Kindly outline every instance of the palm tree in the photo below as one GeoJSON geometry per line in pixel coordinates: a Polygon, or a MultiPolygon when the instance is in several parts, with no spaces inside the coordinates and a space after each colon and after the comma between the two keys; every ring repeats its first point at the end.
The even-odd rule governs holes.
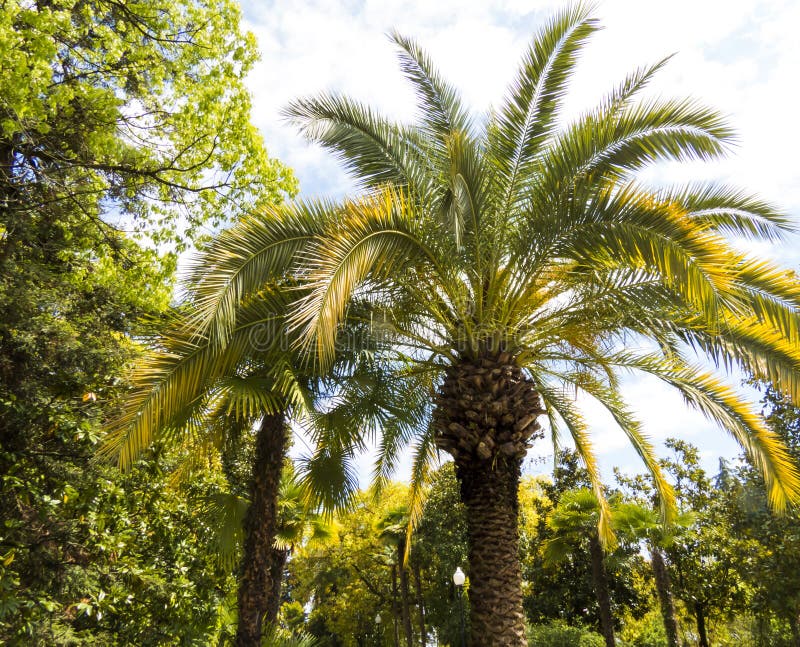
{"type": "MultiPolygon", "coordinates": [[[[317,214],[328,224],[294,259],[307,290],[288,319],[303,348],[327,366],[341,340],[339,325],[356,304],[382,325],[395,362],[434,385],[432,423],[418,426],[414,479],[422,478],[435,447],[452,455],[468,515],[472,639],[483,646],[525,644],[517,531],[517,490],[522,460],[532,440],[544,434],[538,419],[545,416],[555,441],[565,427],[586,464],[599,504],[600,539],[610,539],[609,512],[588,431],[575,394],[588,394],[603,404],[626,433],[655,480],[663,519],[674,517],[674,496],[656,461],[651,444],[623,401],[620,375],[633,371],[657,376],[732,434],[765,476],[771,502],[777,510],[799,496],[798,472],[780,440],[761,423],[753,407],[720,378],[731,367],[768,379],[799,397],[800,288],[780,269],[737,250],[728,238],[775,241],[791,228],[788,220],[765,202],[735,188],[705,183],[654,189],[636,180],[638,171],[660,161],[713,160],[725,154],[734,137],[720,114],[691,100],[638,100],[636,96],[666,61],[633,72],[592,110],[560,128],[565,91],[582,47],[599,25],[581,5],[556,14],[535,37],[502,104],[483,119],[474,119],[415,42],[394,33],[403,70],[415,88],[420,110],[417,124],[397,124],[347,97],[329,94],[293,102],[286,113],[307,137],[334,152],[362,185],[362,195],[339,204],[295,205],[288,224],[298,211],[317,214]]],[[[229,282],[230,293],[254,292],[258,281],[244,273],[229,282]]],[[[419,500],[408,507],[412,520],[418,517],[419,500]]]]}
{"type": "Polygon", "coordinates": [[[692,524],[695,516],[686,512],[679,514],[670,525],[663,524],[656,511],[649,507],[639,503],[627,502],[616,507],[614,511],[614,526],[623,534],[631,537],[645,540],[649,551],[660,608],[664,624],[668,647],[679,647],[679,631],[673,593],[673,589],[666,556],[664,550],[672,544],[676,536],[692,524]]]}
{"type": "MultiPolygon", "coordinates": [[[[377,528],[381,542],[393,549],[395,553],[392,565],[393,583],[396,579],[395,574],[399,575],[400,614],[406,643],[408,647],[414,647],[414,636],[411,619],[411,607],[408,563],[406,558],[408,553],[407,548],[408,509],[404,504],[388,510],[378,522],[377,528]]],[[[423,626],[420,631],[425,631],[423,626]]]]}
{"type": "MultiPolygon", "coordinates": [[[[281,604],[281,590],[287,560],[298,545],[326,544],[334,535],[334,528],[327,516],[310,507],[315,499],[315,493],[306,491],[306,485],[299,479],[292,462],[287,459],[283,468],[277,505],[277,517],[270,571],[273,588],[264,617],[266,623],[275,623],[281,604]]],[[[216,533],[216,550],[222,565],[237,563],[244,544],[244,523],[249,505],[247,498],[239,495],[231,489],[216,492],[204,500],[204,512],[216,533]]]]}
{"type": "Polygon", "coordinates": [[[553,563],[562,561],[576,550],[588,550],[592,569],[592,584],[598,605],[601,632],[608,647],[616,647],[610,590],[603,546],[598,533],[600,506],[597,498],[591,490],[581,488],[564,493],[557,506],[548,518],[547,525],[555,535],[545,543],[545,557],[548,562],[553,563]]]}
{"type": "MultiPolygon", "coordinates": [[[[287,277],[285,263],[276,265],[277,283],[264,274],[257,293],[226,305],[236,326],[222,334],[204,321],[205,292],[210,282],[221,278],[231,245],[244,254],[247,250],[237,247],[235,231],[229,230],[213,242],[200,258],[197,265],[205,270],[188,281],[190,297],[154,342],[151,353],[136,366],[132,377],[134,388],[124,411],[114,423],[100,454],[116,458],[121,468],[128,468],[141,451],[157,440],[183,448],[189,467],[220,450],[234,438],[255,428],[247,507],[243,509],[243,546],[239,581],[237,646],[248,647],[260,644],[264,617],[271,619],[277,607],[275,574],[282,571],[283,551],[276,544],[278,529],[278,498],[282,469],[288,448],[290,421],[304,422],[317,442],[316,452],[303,463],[303,480],[318,504],[332,509],[344,503],[358,484],[349,462],[360,435],[390,416],[398,427],[407,411],[413,410],[414,397],[400,396],[405,410],[386,411],[394,403],[389,389],[375,381],[367,337],[359,336],[326,374],[318,373],[294,351],[283,321],[296,287],[287,277]]],[[[251,236],[257,223],[268,229],[272,224],[270,212],[252,218],[248,231],[251,236]]],[[[279,245],[269,261],[281,262],[279,245]]],[[[282,233],[287,231],[285,214],[282,233]]]]}

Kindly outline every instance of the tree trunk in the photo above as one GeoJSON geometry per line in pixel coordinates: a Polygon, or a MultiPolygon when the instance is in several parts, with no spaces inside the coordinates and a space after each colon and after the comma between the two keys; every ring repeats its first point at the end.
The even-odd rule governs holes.
{"type": "Polygon", "coordinates": [[[264,416],[257,434],[250,494],[250,504],[244,522],[244,544],[238,596],[239,621],[236,642],[236,647],[256,647],[260,644],[263,620],[270,606],[274,591],[271,569],[273,562],[273,543],[276,531],[277,501],[287,439],[287,427],[282,413],[264,416]]]}
{"type": "Polygon", "coordinates": [[[791,631],[792,637],[792,643],[793,647],[800,647],[800,624],[798,621],[797,615],[789,618],[789,623],[791,631]]]}
{"type": "Polygon", "coordinates": [[[704,610],[702,606],[698,604],[695,604],[694,611],[695,611],[696,623],[699,639],[699,647],[710,647],[708,640],[706,627],[704,610]]]}
{"type": "Polygon", "coordinates": [[[397,549],[397,553],[400,588],[401,614],[403,627],[406,639],[406,643],[407,647],[414,647],[413,632],[410,609],[410,594],[408,576],[408,570],[404,564],[405,550],[405,542],[400,542],[397,549]]]}
{"type": "Polygon", "coordinates": [[[608,579],[604,559],[604,552],[597,535],[593,533],[589,539],[589,543],[591,559],[593,585],[598,602],[601,627],[601,632],[605,640],[607,647],[616,647],[608,579]]]}
{"type": "Polygon", "coordinates": [[[650,550],[651,558],[651,564],[653,569],[656,588],[659,600],[662,617],[664,624],[668,647],[679,647],[678,636],[679,636],[676,613],[674,603],[671,580],[663,554],[658,546],[652,545],[650,550]]]}
{"type": "Polygon", "coordinates": [[[514,647],[526,645],[524,614],[522,604],[521,573],[518,552],[518,487],[521,461],[514,459],[499,459],[495,465],[482,465],[483,469],[466,469],[462,466],[457,467],[462,499],[467,510],[468,550],[469,559],[470,643],[476,647],[514,647]]]}
{"type": "Polygon", "coordinates": [[[453,455],[462,498],[467,510],[468,543],[469,553],[471,644],[477,647],[525,647],[526,642],[518,548],[518,488],[521,464],[533,438],[542,436],[536,417],[544,412],[539,394],[509,352],[488,352],[476,359],[464,360],[450,367],[435,403],[434,419],[437,447],[453,455]]]}
{"type": "Polygon", "coordinates": [[[277,619],[281,604],[281,595],[284,572],[289,553],[289,549],[277,549],[273,547],[272,552],[272,563],[270,567],[270,574],[272,582],[272,593],[269,600],[265,618],[268,623],[274,623],[277,619]]]}
{"type": "Polygon", "coordinates": [[[424,598],[423,598],[421,581],[420,568],[418,564],[414,564],[413,569],[419,618],[420,636],[421,647],[426,647],[426,630],[425,621],[424,598]]]}
{"type": "Polygon", "coordinates": [[[399,647],[400,642],[399,637],[399,612],[397,574],[397,566],[393,564],[392,569],[392,607],[394,636],[394,647],[399,647]]]}

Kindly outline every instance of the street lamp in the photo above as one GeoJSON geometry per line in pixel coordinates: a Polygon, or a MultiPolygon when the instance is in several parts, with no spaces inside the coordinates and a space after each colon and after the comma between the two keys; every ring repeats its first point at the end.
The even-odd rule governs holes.
{"type": "Polygon", "coordinates": [[[457,568],[453,575],[453,581],[459,592],[459,612],[460,620],[461,642],[461,647],[466,647],[465,623],[463,603],[463,588],[466,578],[464,573],[460,567],[457,568]]]}

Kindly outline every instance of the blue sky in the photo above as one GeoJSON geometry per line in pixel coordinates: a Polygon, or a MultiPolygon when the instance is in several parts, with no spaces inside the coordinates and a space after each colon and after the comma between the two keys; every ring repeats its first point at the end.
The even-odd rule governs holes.
{"type": "MultiPolygon", "coordinates": [[[[257,36],[262,59],[247,80],[254,98],[254,121],[262,131],[270,153],[294,168],[301,182],[301,196],[342,196],[354,187],[332,157],[316,146],[309,145],[280,119],[280,110],[291,99],[328,90],[345,92],[401,120],[414,118],[413,98],[398,69],[393,49],[385,34],[394,27],[420,41],[478,114],[498,103],[536,26],[564,3],[532,0],[411,0],[404,2],[373,0],[244,0],[245,27],[257,36]]],[[[656,3],[639,0],[609,0],[597,4],[596,14],[605,27],[587,48],[572,87],[568,110],[571,115],[589,107],[632,69],[676,54],[650,88],[649,95],[692,96],[723,111],[739,134],[739,145],[728,160],[715,164],[665,165],[649,172],[647,178],[656,181],[721,180],[753,190],[800,219],[800,128],[798,124],[800,46],[796,31],[800,21],[800,3],[795,1],[677,0],[656,3]]],[[[683,405],[681,398],[651,379],[630,379],[624,393],[659,448],[668,436],[680,436],[700,446],[708,469],[716,469],[717,457],[737,455],[737,447],[723,431],[683,405]]],[[[607,475],[613,466],[641,472],[642,466],[620,432],[595,404],[586,402],[587,419],[594,422],[596,447],[607,475]]],[[[800,239],[781,246],[761,246],[751,250],[796,270],[800,264],[800,239]]],[[[552,453],[547,442],[533,448],[531,457],[552,453]]]]}

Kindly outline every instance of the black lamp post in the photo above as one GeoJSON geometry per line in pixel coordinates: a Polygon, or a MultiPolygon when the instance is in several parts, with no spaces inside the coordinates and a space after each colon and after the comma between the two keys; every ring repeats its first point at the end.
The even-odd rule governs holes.
{"type": "Polygon", "coordinates": [[[466,647],[465,619],[464,615],[463,596],[463,589],[465,581],[465,575],[461,568],[459,566],[453,575],[453,581],[458,590],[461,642],[461,647],[466,647]]]}

